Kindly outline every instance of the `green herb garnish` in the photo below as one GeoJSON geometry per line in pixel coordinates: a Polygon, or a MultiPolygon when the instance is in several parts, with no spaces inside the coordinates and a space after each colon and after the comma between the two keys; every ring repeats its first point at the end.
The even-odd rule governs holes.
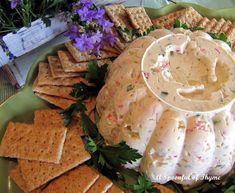
{"type": "Polygon", "coordinates": [[[177,19],[173,27],[176,28],[178,28],[189,29],[189,28],[186,23],[181,23],[180,20],[177,19]]]}
{"type": "Polygon", "coordinates": [[[138,179],[136,183],[137,184],[130,185],[129,188],[134,193],[161,193],[158,189],[153,186],[153,185],[145,175],[139,175],[138,179]]]}
{"type": "Polygon", "coordinates": [[[231,48],[231,43],[228,39],[228,37],[225,37],[227,36],[223,33],[218,34],[214,33],[207,33],[214,39],[215,39],[223,41],[229,45],[231,48]]]}
{"type": "Polygon", "coordinates": [[[168,95],[168,92],[164,91],[162,91],[160,95],[163,97],[164,97],[168,95]]]}

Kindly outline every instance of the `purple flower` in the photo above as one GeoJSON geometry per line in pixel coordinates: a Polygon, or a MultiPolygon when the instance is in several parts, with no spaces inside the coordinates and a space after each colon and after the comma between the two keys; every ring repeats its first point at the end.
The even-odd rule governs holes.
{"type": "Polygon", "coordinates": [[[116,42],[116,38],[115,34],[114,34],[109,33],[105,34],[104,40],[107,42],[112,46],[114,46],[115,42],[116,42]]]}
{"type": "Polygon", "coordinates": [[[76,12],[80,17],[81,21],[87,21],[92,22],[92,21],[94,15],[94,11],[90,10],[86,7],[82,7],[84,8],[77,9],[76,12]]]}
{"type": "Polygon", "coordinates": [[[68,31],[65,32],[64,35],[69,37],[70,39],[74,39],[78,37],[79,35],[79,30],[76,24],[70,24],[68,27],[68,31]]]}
{"type": "Polygon", "coordinates": [[[98,29],[95,34],[94,32],[90,38],[92,39],[92,43],[95,44],[96,43],[100,43],[102,40],[103,35],[98,29]]]}
{"type": "Polygon", "coordinates": [[[91,7],[93,4],[91,0],[80,0],[80,1],[83,5],[87,7],[91,7]]]}
{"type": "Polygon", "coordinates": [[[112,23],[108,20],[98,20],[100,26],[101,24],[103,31],[106,31],[104,32],[109,33],[111,26],[112,28],[114,24],[112,23]]]}
{"type": "Polygon", "coordinates": [[[11,9],[15,9],[17,6],[17,5],[21,3],[21,0],[10,0],[10,3],[11,9]]]}
{"type": "Polygon", "coordinates": [[[105,10],[103,9],[101,9],[98,7],[97,11],[94,16],[94,18],[98,20],[102,20],[103,18],[104,13],[105,15],[105,10]]]}
{"type": "Polygon", "coordinates": [[[77,49],[78,47],[80,51],[83,52],[89,50],[93,50],[94,46],[93,44],[93,40],[92,38],[87,36],[86,34],[83,34],[79,37],[75,38],[75,43],[73,44],[77,49]]]}

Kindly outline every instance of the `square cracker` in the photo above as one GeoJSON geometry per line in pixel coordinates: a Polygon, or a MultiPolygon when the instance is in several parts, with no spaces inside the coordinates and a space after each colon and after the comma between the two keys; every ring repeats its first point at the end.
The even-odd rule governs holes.
{"type": "Polygon", "coordinates": [[[185,9],[181,9],[181,10],[173,12],[167,15],[159,17],[159,18],[152,19],[152,22],[155,27],[160,28],[164,28],[168,29],[172,28],[176,21],[183,13],[185,9]]]}
{"type": "Polygon", "coordinates": [[[113,184],[111,188],[106,192],[109,193],[123,193],[125,192],[120,189],[120,188],[113,184]]]}
{"type": "Polygon", "coordinates": [[[192,7],[187,7],[181,16],[178,18],[182,23],[186,23],[189,28],[193,28],[198,26],[199,22],[201,21],[203,17],[192,7]]]}
{"type": "Polygon", "coordinates": [[[75,101],[70,99],[60,98],[62,97],[53,96],[45,94],[39,93],[36,92],[35,94],[42,99],[45,100],[50,103],[56,106],[62,108],[60,109],[65,109],[71,106],[71,105],[75,103],[75,101]]]}
{"type": "Polygon", "coordinates": [[[234,24],[229,20],[227,20],[222,27],[219,33],[224,33],[225,35],[232,26],[234,24]]]}
{"type": "MultiPolygon", "coordinates": [[[[48,95],[39,93],[35,93],[36,95],[52,104],[56,106],[62,108],[60,109],[65,109],[69,107],[76,102],[74,100],[66,99],[58,97],[48,95]]],[[[95,98],[90,98],[92,99],[88,99],[84,101],[85,105],[87,109],[86,113],[89,115],[91,111],[95,108],[96,102],[95,103],[95,98]]]]}
{"type": "MultiPolygon", "coordinates": [[[[134,29],[133,28],[131,25],[130,21],[128,20],[128,16],[126,12],[125,7],[121,4],[112,4],[114,5],[109,5],[104,7],[107,14],[111,20],[114,24],[116,28],[120,28],[124,30],[127,29],[130,31],[134,29]]],[[[133,38],[130,34],[123,32],[120,31],[120,33],[123,38],[126,42],[129,42],[133,40],[133,38]]]]}
{"type": "Polygon", "coordinates": [[[126,11],[131,22],[133,27],[138,30],[141,34],[142,36],[144,33],[145,31],[146,33],[149,28],[154,25],[153,24],[150,19],[145,10],[144,7],[129,7],[131,8],[126,8],[126,11]]]}
{"type": "Polygon", "coordinates": [[[65,86],[61,87],[61,86],[48,85],[40,86],[38,84],[38,80],[36,79],[33,85],[32,89],[35,93],[36,92],[49,95],[54,96],[61,97],[66,99],[77,100],[69,94],[72,92],[73,88],[74,87],[65,86]]]}
{"type": "MultiPolygon", "coordinates": [[[[60,50],[59,52],[58,50],[58,55],[61,62],[63,68],[65,72],[83,72],[87,71],[87,67],[89,63],[90,62],[79,62],[79,63],[75,61],[75,60],[72,56],[68,51],[64,51],[60,50]]],[[[103,59],[101,60],[97,60],[98,65],[100,66],[106,63],[109,64],[111,63],[111,60],[109,59],[103,59]]]]}
{"type": "Polygon", "coordinates": [[[26,185],[24,180],[21,174],[21,171],[19,166],[18,165],[10,171],[9,175],[12,179],[18,186],[20,189],[24,191],[24,193],[40,193],[42,189],[43,188],[39,188],[32,191],[27,191],[26,185]]]}
{"type": "Polygon", "coordinates": [[[91,187],[87,192],[88,193],[106,193],[111,187],[113,183],[110,180],[104,176],[100,176],[97,180],[91,187]]]}
{"type": "Polygon", "coordinates": [[[24,180],[25,180],[27,188],[30,191],[35,189],[45,184],[49,181],[76,167],[81,164],[90,159],[90,154],[85,150],[83,142],[79,134],[78,130],[74,129],[70,129],[67,134],[61,159],[60,164],[54,164],[43,162],[24,160],[20,160],[18,161],[21,171],[24,180]]]}
{"type": "MultiPolygon", "coordinates": [[[[62,115],[60,114],[61,110],[57,109],[41,109],[43,110],[38,110],[34,112],[34,123],[35,125],[39,125],[44,126],[51,125],[55,126],[60,127],[64,125],[64,120],[62,115]]],[[[74,118],[71,123],[66,127],[69,129],[73,129],[77,130],[80,136],[83,136],[84,134],[83,129],[80,127],[79,120],[74,118]]]]}
{"type": "Polygon", "coordinates": [[[235,23],[234,23],[227,32],[226,35],[231,43],[232,46],[235,45],[235,23]]]}
{"type": "Polygon", "coordinates": [[[49,68],[49,64],[47,63],[40,63],[39,66],[38,81],[38,85],[41,86],[46,85],[63,86],[73,86],[74,84],[82,82],[86,84],[89,84],[88,81],[81,77],[77,77],[61,78],[53,78],[51,72],[49,68]]]}
{"type": "Polygon", "coordinates": [[[198,27],[205,28],[210,21],[207,17],[203,17],[200,22],[199,21],[198,27]]]}
{"type": "Polygon", "coordinates": [[[66,41],[65,46],[69,52],[75,60],[75,61],[79,63],[82,62],[86,62],[92,60],[97,60],[109,58],[116,57],[118,56],[118,54],[110,52],[102,51],[101,49],[100,54],[101,55],[97,56],[93,55],[88,53],[89,52],[81,52],[76,48],[73,46],[71,42],[67,42],[66,41]]]}
{"type": "Polygon", "coordinates": [[[205,32],[211,32],[213,28],[214,28],[217,23],[217,21],[214,17],[213,20],[212,18],[208,24],[207,22],[207,24],[203,30],[205,32]]]}
{"type": "Polygon", "coordinates": [[[224,18],[221,18],[216,24],[211,31],[213,33],[219,33],[219,31],[220,31],[222,27],[225,23],[226,22],[224,18]]]}
{"type": "Polygon", "coordinates": [[[58,178],[49,184],[41,193],[85,193],[95,182],[98,179],[99,175],[96,171],[91,168],[85,165],[81,165],[83,166],[80,166],[58,178]]]}
{"type": "Polygon", "coordinates": [[[53,78],[58,78],[75,77],[82,76],[82,74],[81,73],[71,72],[65,72],[63,68],[60,60],[59,57],[55,56],[48,56],[48,60],[51,73],[53,78]]]}
{"type": "Polygon", "coordinates": [[[16,123],[10,122],[8,125],[0,146],[0,155],[6,157],[34,160],[47,162],[54,163],[59,163],[61,157],[65,139],[67,131],[67,128],[63,127],[39,127],[34,125],[30,125],[21,123],[16,123]]]}

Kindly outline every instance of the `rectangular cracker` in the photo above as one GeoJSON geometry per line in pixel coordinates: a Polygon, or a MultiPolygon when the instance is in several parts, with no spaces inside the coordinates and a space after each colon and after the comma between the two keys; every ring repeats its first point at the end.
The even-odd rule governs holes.
{"type": "Polygon", "coordinates": [[[107,44],[105,44],[101,49],[106,52],[110,52],[114,53],[118,55],[120,55],[121,52],[117,49],[116,49],[114,44],[113,48],[111,45],[107,44]]]}
{"type": "Polygon", "coordinates": [[[23,177],[26,183],[27,189],[30,191],[35,189],[46,183],[51,180],[74,168],[83,163],[89,159],[90,159],[90,154],[84,149],[84,145],[82,140],[80,136],[79,135],[78,130],[74,129],[70,129],[67,134],[61,159],[60,164],[54,164],[43,162],[23,160],[18,160],[21,171],[23,177]]]}
{"type": "MultiPolygon", "coordinates": [[[[112,4],[114,5],[109,5],[104,7],[107,14],[111,20],[114,24],[116,28],[121,28],[123,30],[128,29],[126,30],[132,31],[133,29],[129,20],[128,21],[128,16],[126,12],[125,7],[121,4],[112,4]]],[[[126,42],[129,42],[133,40],[133,36],[132,38],[131,34],[120,31],[119,32],[120,34],[126,42]]]]}
{"type": "Polygon", "coordinates": [[[220,31],[222,27],[225,23],[226,22],[224,18],[221,18],[216,24],[211,31],[213,33],[219,33],[219,31],[220,31]]]}
{"type": "Polygon", "coordinates": [[[153,27],[153,24],[150,19],[145,10],[144,7],[129,7],[131,8],[126,8],[126,11],[129,18],[131,22],[133,27],[138,30],[141,34],[142,36],[152,25],[153,27]]]}
{"type": "Polygon", "coordinates": [[[223,33],[226,34],[229,29],[230,29],[233,24],[230,20],[227,20],[223,26],[222,27],[219,33],[223,33]]]}
{"type": "Polygon", "coordinates": [[[93,169],[85,165],[81,165],[83,166],[80,166],[58,178],[49,184],[41,193],[84,193],[95,183],[99,176],[99,174],[93,169]]]}
{"type": "Polygon", "coordinates": [[[215,25],[216,25],[217,21],[214,17],[213,20],[212,18],[208,24],[207,22],[207,24],[203,30],[205,32],[211,32],[215,25]]]}
{"type": "Polygon", "coordinates": [[[191,28],[197,27],[199,23],[203,17],[192,7],[187,7],[184,12],[178,19],[183,23],[187,24],[188,27],[191,28]]]}
{"type": "Polygon", "coordinates": [[[58,78],[75,77],[83,75],[81,73],[71,72],[65,72],[60,61],[59,57],[55,56],[48,56],[48,60],[51,73],[52,73],[52,77],[54,78],[58,78]]]}
{"type": "Polygon", "coordinates": [[[61,78],[53,78],[51,72],[49,68],[49,64],[47,63],[42,63],[42,61],[39,65],[38,81],[38,85],[41,86],[46,85],[63,86],[73,86],[74,84],[82,82],[86,84],[89,84],[88,81],[81,77],[77,77],[61,78]]]}
{"type": "Polygon", "coordinates": [[[226,35],[231,43],[232,47],[235,43],[235,23],[233,23],[232,27],[227,31],[226,35]]]}
{"type": "Polygon", "coordinates": [[[107,178],[106,177],[101,175],[91,187],[87,192],[88,193],[106,193],[111,187],[113,183],[107,178]]]}
{"type": "Polygon", "coordinates": [[[38,127],[34,125],[30,125],[21,123],[16,123],[10,122],[8,125],[0,146],[0,155],[6,157],[34,160],[47,162],[54,163],[59,163],[61,157],[65,139],[67,131],[67,128],[63,127],[38,127]]]}
{"type": "Polygon", "coordinates": [[[93,55],[86,52],[81,52],[76,48],[72,45],[72,42],[67,42],[66,41],[65,46],[69,52],[70,53],[77,63],[91,61],[89,60],[94,60],[98,59],[97,60],[109,58],[115,57],[119,56],[117,54],[110,52],[106,52],[101,50],[100,53],[100,55],[98,56],[93,55]]]}
{"type": "MultiPolygon", "coordinates": [[[[90,62],[79,62],[79,63],[75,61],[75,60],[72,56],[68,51],[64,51],[60,50],[59,52],[58,50],[58,55],[63,67],[64,71],[69,72],[83,72],[87,71],[87,67],[89,63],[90,62]]],[[[106,63],[109,64],[111,63],[111,60],[107,58],[108,59],[105,59],[97,60],[98,65],[100,66],[106,63]]]]}
{"type": "Polygon", "coordinates": [[[53,96],[45,94],[39,93],[36,92],[35,94],[42,99],[45,100],[50,103],[56,106],[62,108],[60,109],[65,109],[71,106],[71,105],[75,103],[75,101],[70,99],[60,98],[62,97],[53,96]]]}
{"type": "Polygon", "coordinates": [[[39,86],[38,83],[37,79],[36,79],[33,85],[32,89],[35,93],[36,92],[49,95],[54,96],[61,97],[66,99],[77,100],[69,94],[71,93],[73,89],[73,87],[71,87],[63,86],[64,87],[59,86],[49,85],[39,86]]]}
{"type": "MultiPolygon", "coordinates": [[[[41,109],[43,110],[38,110],[34,112],[34,124],[37,125],[45,126],[49,124],[55,126],[60,127],[64,125],[64,120],[62,115],[60,114],[61,110],[57,109],[41,109]]],[[[68,129],[72,129],[77,130],[80,136],[83,136],[84,134],[84,132],[82,128],[80,127],[79,120],[74,118],[71,123],[67,126],[68,129]]]]}
{"type": "Polygon", "coordinates": [[[41,187],[32,191],[27,191],[26,185],[24,180],[21,174],[21,171],[19,166],[17,165],[16,167],[12,169],[9,173],[9,175],[11,178],[20,189],[24,191],[24,193],[40,193],[43,187],[41,187]]]}
{"type": "Polygon", "coordinates": [[[164,28],[168,29],[172,28],[176,21],[183,13],[185,9],[181,9],[181,10],[170,13],[167,15],[163,16],[153,19],[152,20],[153,25],[157,28],[164,28]]]}
{"type": "Polygon", "coordinates": [[[123,193],[125,192],[120,189],[120,188],[113,184],[111,188],[106,192],[109,193],[123,193]]]}
{"type": "Polygon", "coordinates": [[[206,26],[210,21],[207,17],[203,17],[200,22],[199,21],[198,27],[205,28],[206,26]]]}

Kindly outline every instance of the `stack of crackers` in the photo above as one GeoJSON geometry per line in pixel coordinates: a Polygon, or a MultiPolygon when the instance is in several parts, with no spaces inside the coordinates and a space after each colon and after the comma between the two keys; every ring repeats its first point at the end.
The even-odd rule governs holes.
{"type": "Polygon", "coordinates": [[[10,122],[8,125],[0,146],[0,156],[13,158],[17,158],[18,162],[15,168],[10,171],[10,176],[21,189],[26,193],[83,193],[87,192],[92,193],[120,193],[123,192],[108,179],[100,174],[94,169],[83,163],[90,159],[90,154],[84,149],[84,145],[81,136],[84,134],[78,124],[71,124],[67,129],[63,124],[63,119],[59,113],[59,110],[53,109],[36,110],[33,124],[17,123],[10,122]]]}
{"type": "Polygon", "coordinates": [[[104,7],[107,15],[114,24],[117,30],[119,34],[117,37],[118,41],[116,43],[120,48],[122,50],[127,46],[129,42],[133,41],[137,37],[132,34],[131,32],[136,31],[138,32],[138,34],[142,35],[147,32],[147,30],[151,28],[153,24],[151,20],[145,11],[146,10],[142,7],[132,7],[126,8],[121,4],[117,4],[113,5],[109,5],[104,7]]]}
{"type": "Polygon", "coordinates": [[[196,10],[191,7],[188,7],[171,13],[167,15],[154,19],[152,19],[152,22],[156,28],[164,28],[168,29],[172,28],[175,23],[177,19],[182,23],[185,23],[191,29],[193,29],[197,27],[203,28],[204,32],[220,34],[220,33],[224,33],[228,38],[232,45],[232,47],[235,51],[235,23],[229,20],[225,20],[224,18],[219,19],[221,20],[217,20],[214,18],[210,19],[199,14],[196,10]]]}
{"type": "MultiPolygon", "coordinates": [[[[72,45],[72,42],[66,42],[65,46],[68,50],[60,50],[57,52],[57,56],[48,56],[48,62],[43,62],[39,63],[39,67],[38,76],[33,85],[33,91],[41,98],[49,102],[62,109],[68,108],[72,104],[77,100],[70,95],[73,89],[73,85],[81,82],[87,85],[91,85],[88,81],[83,78],[84,72],[86,72],[88,64],[91,60],[97,60],[98,65],[108,64],[112,63],[110,58],[119,56],[119,52],[115,48],[111,48],[105,47],[106,51],[105,50],[101,50],[100,54],[97,58],[95,55],[91,55],[86,52],[82,53],[72,45]]],[[[94,108],[95,104],[95,100],[87,101],[88,109],[94,108]]]]}

